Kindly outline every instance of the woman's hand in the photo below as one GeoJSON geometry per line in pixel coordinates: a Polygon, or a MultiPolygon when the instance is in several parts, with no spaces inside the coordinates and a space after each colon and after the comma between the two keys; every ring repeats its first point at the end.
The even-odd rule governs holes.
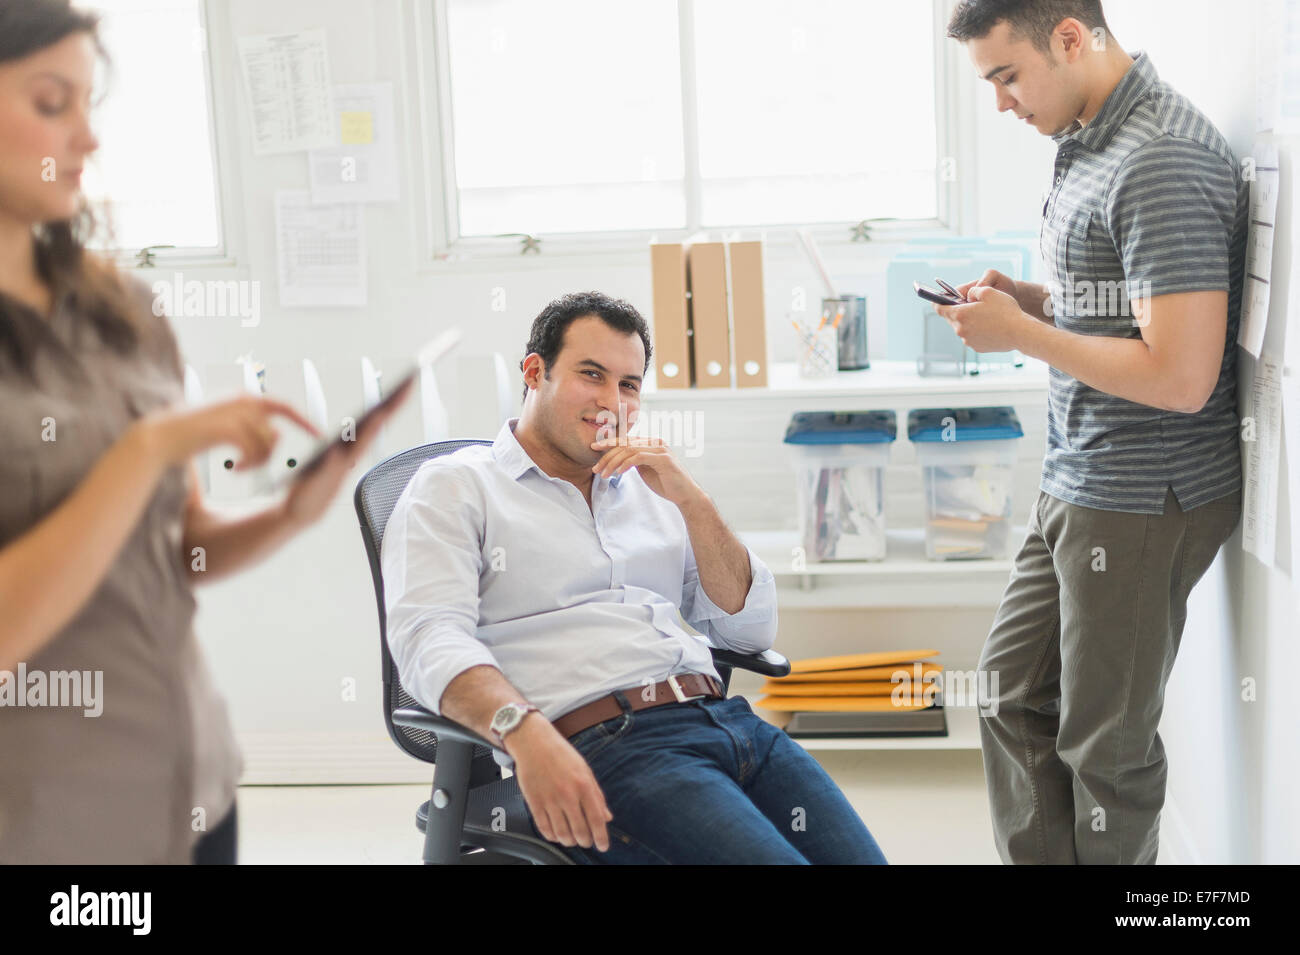
{"type": "Polygon", "coordinates": [[[144,443],[147,450],[164,468],[185,463],[196,454],[216,446],[234,446],[240,454],[234,470],[244,470],[259,466],[267,461],[280,434],[270,423],[276,417],[287,418],[318,438],[320,432],[293,407],[272,398],[248,394],[198,407],[174,406],[154,412],[139,419],[132,427],[144,443]]]}
{"type": "MultiPolygon", "coordinates": [[[[395,392],[388,400],[389,404],[358,424],[354,440],[333,443],[316,465],[295,475],[285,497],[267,509],[232,521],[205,509],[196,479],[191,479],[183,551],[188,555],[195,546],[203,547],[206,559],[201,573],[192,573],[200,582],[219,579],[257,563],[324,514],[351,467],[373,442],[384,424],[407,397],[395,392]]],[[[219,426],[202,418],[196,423],[225,434],[248,432],[247,408],[231,408],[214,415],[219,423],[223,416],[235,418],[219,426]]],[[[262,417],[262,426],[272,414],[283,414],[316,433],[293,409],[268,399],[252,399],[262,405],[251,414],[262,417]]],[[[266,459],[270,452],[259,435],[257,444],[246,452],[240,467],[254,466],[266,459]]],[[[196,436],[189,445],[190,452],[215,443],[236,443],[231,441],[210,441],[204,446],[196,436]]],[[[153,426],[163,436],[175,422],[163,421],[153,426]]],[[[180,413],[178,420],[186,420],[190,416],[180,413]]]]}

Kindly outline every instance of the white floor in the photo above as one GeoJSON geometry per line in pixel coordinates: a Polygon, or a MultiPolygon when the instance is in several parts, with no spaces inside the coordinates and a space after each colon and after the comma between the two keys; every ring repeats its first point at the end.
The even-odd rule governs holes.
{"type": "MultiPolygon", "coordinates": [[[[870,829],[891,864],[999,864],[993,844],[980,753],[969,751],[886,751],[822,752],[815,755],[844,791],[870,829]]],[[[295,863],[320,864],[418,864],[422,841],[414,823],[416,807],[429,796],[426,786],[246,786],[239,789],[239,857],[242,864],[295,863]]]]}

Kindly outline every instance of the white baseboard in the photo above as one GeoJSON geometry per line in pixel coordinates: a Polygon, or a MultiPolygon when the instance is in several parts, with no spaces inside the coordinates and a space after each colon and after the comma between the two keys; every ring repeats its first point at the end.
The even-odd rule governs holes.
{"type": "Polygon", "coordinates": [[[416,759],[401,751],[385,732],[332,731],[304,732],[237,732],[236,736],[246,762],[240,785],[301,785],[421,783],[428,784],[432,781],[433,765],[416,759]]]}

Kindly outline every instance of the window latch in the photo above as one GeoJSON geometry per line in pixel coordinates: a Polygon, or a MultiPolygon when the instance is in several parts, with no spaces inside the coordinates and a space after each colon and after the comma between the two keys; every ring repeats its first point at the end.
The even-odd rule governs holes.
{"type": "Polygon", "coordinates": [[[871,229],[872,222],[892,221],[896,221],[896,217],[878,217],[880,218],[867,219],[861,220],[850,228],[851,241],[858,242],[868,242],[872,240],[871,229]]]}
{"type": "Polygon", "coordinates": [[[174,245],[166,244],[161,245],[153,245],[142,248],[136,255],[136,265],[138,268],[155,267],[156,263],[154,258],[153,251],[159,249],[174,248],[174,245]]]}
{"type": "Polygon", "coordinates": [[[519,237],[521,240],[521,254],[527,254],[530,252],[540,254],[540,248],[541,238],[533,235],[522,233],[506,233],[497,235],[501,238],[510,237],[519,237]]]}

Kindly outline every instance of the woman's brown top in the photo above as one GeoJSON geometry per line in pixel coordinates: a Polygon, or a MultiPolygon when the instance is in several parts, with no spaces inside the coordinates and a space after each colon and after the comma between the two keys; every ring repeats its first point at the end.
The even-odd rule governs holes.
{"type": "MultiPolygon", "coordinates": [[[[194,842],[231,808],[242,766],[224,701],[213,686],[192,626],[195,605],[182,546],[188,471],[178,466],[165,474],[131,534],[92,597],[58,634],[0,686],[0,863],[189,863],[194,842]]],[[[139,345],[125,356],[111,349],[63,297],[48,319],[56,342],[36,352],[33,382],[0,354],[0,548],[8,545],[59,505],[138,416],[183,399],[183,371],[175,338],[166,319],[153,316],[149,289],[135,282],[131,292],[144,328],[139,345]]]]}

